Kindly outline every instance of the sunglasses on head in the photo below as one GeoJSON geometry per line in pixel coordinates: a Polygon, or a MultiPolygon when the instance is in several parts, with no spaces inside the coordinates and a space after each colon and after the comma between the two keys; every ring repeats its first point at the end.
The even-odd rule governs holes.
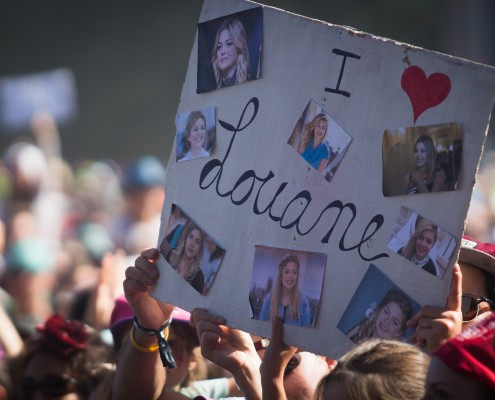
{"type": "Polygon", "coordinates": [[[56,397],[60,397],[76,391],[76,380],[68,377],[52,374],[46,374],[41,381],[37,381],[32,377],[25,377],[18,386],[19,397],[23,400],[32,398],[38,389],[46,400],[56,397]]]}
{"type": "Polygon", "coordinates": [[[483,312],[495,309],[495,302],[482,296],[477,296],[469,294],[463,294],[462,297],[461,309],[463,318],[463,322],[471,321],[483,312]],[[489,305],[488,307],[484,307],[480,309],[480,303],[487,302],[489,305]]]}

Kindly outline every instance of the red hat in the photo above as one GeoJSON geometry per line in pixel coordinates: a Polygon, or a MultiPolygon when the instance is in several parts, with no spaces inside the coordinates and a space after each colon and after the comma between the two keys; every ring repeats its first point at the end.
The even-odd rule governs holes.
{"type": "Polygon", "coordinates": [[[485,243],[479,242],[469,236],[463,235],[461,245],[459,256],[459,262],[470,264],[482,269],[495,277],[495,244],[489,242],[485,243]]]}
{"type": "Polygon", "coordinates": [[[466,329],[460,334],[451,339],[434,351],[433,355],[441,359],[449,368],[458,373],[481,382],[495,391],[495,351],[493,342],[495,327],[495,313],[491,313],[489,317],[485,318],[477,324],[466,329]]]}

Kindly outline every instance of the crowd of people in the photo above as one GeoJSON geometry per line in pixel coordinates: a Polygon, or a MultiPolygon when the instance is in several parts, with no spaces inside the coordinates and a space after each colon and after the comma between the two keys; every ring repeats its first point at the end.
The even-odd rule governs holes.
{"type": "MultiPolygon", "coordinates": [[[[309,325],[309,304],[298,288],[299,262],[297,256],[289,255],[280,261],[277,284],[264,300],[261,319],[271,321],[272,333],[269,341],[229,327],[225,319],[205,309],[186,311],[150,297],[149,290],[158,279],[157,258],[164,249],[156,249],[164,196],[165,168],[158,158],[146,155],[121,165],[111,160],[90,161],[72,166],[62,158],[56,124],[48,115],[40,115],[32,122],[33,137],[17,138],[6,150],[0,164],[0,255],[0,321],[0,399],[196,399],[379,399],[494,399],[495,393],[495,244],[465,236],[458,261],[453,270],[451,290],[445,308],[425,306],[414,316],[410,306],[400,293],[390,292],[378,306],[373,317],[355,326],[347,335],[355,344],[351,351],[336,360],[286,345],[283,340],[283,324],[309,325]],[[408,343],[401,338],[405,329],[415,329],[408,343]]],[[[167,255],[172,266],[201,293],[212,279],[197,268],[200,259],[185,256],[178,238],[177,243],[167,255]]],[[[184,237],[197,246],[210,246],[197,229],[191,228],[184,237]]]]}

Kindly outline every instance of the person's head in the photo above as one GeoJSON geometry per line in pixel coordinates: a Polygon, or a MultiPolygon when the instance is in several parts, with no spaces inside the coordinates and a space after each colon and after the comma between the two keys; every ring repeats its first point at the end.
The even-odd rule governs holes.
{"type": "Polygon", "coordinates": [[[489,311],[495,310],[495,244],[479,242],[468,236],[463,236],[461,247],[459,254],[459,263],[463,279],[462,283],[463,299],[462,297],[463,325],[463,329],[468,327],[478,322],[487,316],[489,311]]]}
{"type": "Polygon", "coordinates": [[[303,400],[312,399],[319,381],[331,371],[335,364],[335,361],[306,351],[302,351],[296,353],[291,359],[284,372],[284,380],[283,382],[286,395],[288,400],[303,400]]]}
{"type": "Polygon", "coordinates": [[[317,145],[321,144],[325,138],[328,130],[329,121],[327,115],[324,113],[319,113],[308,123],[305,129],[309,134],[308,136],[308,142],[313,137],[313,144],[317,145]]]}
{"type": "Polygon", "coordinates": [[[299,305],[300,301],[300,293],[298,285],[299,281],[299,275],[300,265],[299,258],[294,254],[286,254],[281,260],[279,264],[275,285],[271,299],[270,308],[270,317],[272,318],[278,314],[279,309],[279,305],[282,299],[283,294],[289,295],[290,299],[289,306],[291,319],[296,319],[300,318],[300,309],[299,305]]]}
{"type": "Polygon", "coordinates": [[[314,399],[319,400],[378,400],[391,399],[398,400],[403,399],[411,400],[415,399],[419,400],[423,398],[424,392],[425,379],[430,361],[429,357],[415,346],[398,341],[376,340],[369,340],[358,345],[338,360],[337,366],[319,382],[314,399]]]}
{"type": "Polygon", "coordinates": [[[221,88],[223,79],[232,76],[235,71],[236,76],[235,84],[246,82],[248,77],[249,53],[247,42],[247,36],[243,24],[237,19],[230,18],[223,21],[217,31],[211,57],[211,61],[217,84],[217,88],[221,88]]]}
{"type": "Polygon", "coordinates": [[[125,196],[126,208],[127,215],[134,221],[144,221],[148,222],[160,215],[165,195],[165,187],[166,171],[160,160],[154,156],[148,155],[137,158],[124,168],[122,179],[122,189],[125,196]]]}
{"type": "Polygon", "coordinates": [[[186,122],[186,126],[184,134],[184,147],[187,151],[191,150],[194,151],[198,151],[202,149],[206,139],[206,118],[204,114],[200,111],[192,111],[189,115],[186,122]]]}
{"type": "MultiPolygon", "coordinates": [[[[190,313],[180,308],[176,307],[172,314],[172,321],[168,340],[177,368],[167,370],[167,386],[172,388],[186,386],[189,380],[195,380],[202,365],[202,358],[194,353],[194,349],[200,344],[195,330],[189,324],[190,313]]],[[[132,328],[134,315],[124,295],[122,295],[115,300],[115,304],[111,314],[110,329],[113,336],[113,343],[118,363],[118,355],[124,341],[128,339],[129,334],[132,328]]]]}
{"type": "Polygon", "coordinates": [[[451,339],[434,351],[426,381],[426,392],[425,399],[430,400],[441,398],[446,400],[467,399],[478,400],[495,398],[495,352],[493,345],[495,322],[495,313],[488,318],[484,319],[480,323],[465,330],[459,335],[451,339]]]}
{"type": "Polygon", "coordinates": [[[436,243],[438,236],[438,227],[426,219],[425,219],[418,216],[416,221],[415,230],[408,242],[403,251],[403,256],[411,260],[414,256],[416,260],[423,260],[428,256],[430,251],[436,243]]]}
{"type": "Polygon", "coordinates": [[[432,179],[434,171],[436,167],[436,154],[435,145],[433,140],[430,136],[426,135],[422,135],[416,140],[414,148],[414,155],[415,167],[418,169],[424,169],[428,174],[428,182],[432,179]]]}
{"type": "Polygon", "coordinates": [[[54,315],[47,319],[44,325],[38,327],[39,336],[28,341],[22,354],[12,362],[11,367],[18,398],[23,399],[33,399],[54,398],[66,400],[78,400],[87,399],[93,387],[103,378],[106,371],[102,366],[111,360],[110,352],[108,346],[104,345],[97,332],[90,332],[81,322],[74,320],[68,321],[58,315],[54,315]]]}
{"type": "Polygon", "coordinates": [[[201,355],[194,351],[199,345],[199,340],[195,329],[189,325],[190,313],[179,308],[175,308],[172,316],[172,320],[168,342],[171,348],[176,364],[176,368],[167,370],[167,378],[166,387],[173,388],[178,388],[187,386],[190,382],[200,379],[204,379],[206,374],[204,362],[201,355]]]}

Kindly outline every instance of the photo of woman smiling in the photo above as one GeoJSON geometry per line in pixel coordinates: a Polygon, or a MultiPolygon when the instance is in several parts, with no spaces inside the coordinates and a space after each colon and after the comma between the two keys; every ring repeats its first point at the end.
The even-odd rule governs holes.
{"type": "Polygon", "coordinates": [[[311,99],[306,106],[294,127],[287,142],[306,162],[328,182],[331,182],[351,143],[352,138],[335,119],[322,108],[323,107],[311,99]]]}
{"type": "Polygon", "coordinates": [[[383,132],[382,151],[382,188],[384,196],[399,196],[417,194],[426,194],[456,190],[461,170],[463,141],[461,127],[459,123],[452,122],[440,124],[420,126],[389,128],[383,132]]]}
{"type": "Polygon", "coordinates": [[[404,291],[374,264],[370,264],[339,322],[337,328],[356,344],[368,339],[398,340],[405,341],[415,332],[414,328],[407,327],[406,323],[420,308],[419,304],[404,291]]]}
{"type": "Polygon", "coordinates": [[[436,266],[430,256],[430,252],[437,241],[438,237],[438,229],[436,225],[425,219],[418,216],[416,220],[416,229],[407,243],[403,248],[399,249],[397,253],[403,256],[431,274],[437,275],[436,266]]]}
{"type": "Polygon", "coordinates": [[[366,339],[376,338],[377,339],[395,339],[400,340],[404,339],[403,335],[406,329],[406,323],[412,316],[412,306],[409,300],[397,290],[392,290],[387,293],[378,306],[360,323],[346,334],[353,342],[358,343],[366,339]]]}
{"type": "Polygon", "coordinates": [[[284,323],[289,325],[310,326],[310,308],[308,298],[300,292],[298,285],[300,264],[297,256],[293,254],[289,254],[282,258],[278,267],[278,274],[273,289],[265,298],[261,311],[259,320],[271,320],[274,316],[279,315],[284,323]]]}
{"type": "Polygon", "coordinates": [[[210,156],[211,152],[213,148],[216,134],[215,131],[215,114],[214,107],[202,110],[195,110],[189,113],[184,113],[179,115],[176,120],[177,132],[177,147],[176,151],[177,157],[177,162],[182,162],[210,156]]]}
{"type": "Polygon", "coordinates": [[[414,147],[414,154],[415,168],[407,174],[406,178],[407,182],[407,194],[435,192],[448,190],[446,175],[445,171],[441,168],[437,169],[437,154],[433,139],[427,135],[423,135],[416,140],[414,147]]]}
{"type": "Polygon", "coordinates": [[[318,311],[326,266],[326,253],[310,252],[292,249],[269,247],[261,245],[256,245],[252,273],[251,287],[249,295],[249,301],[251,306],[252,318],[262,321],[271,321],[275,315],[281,317],[283,324],[306,327],[314,327],[318,311]]]}
{"type": "Polygon", "coordinates": [[[328,163],[330,155],[330,151],[327,144],[325,143],[329,122],[325,113],[319,113],[308,123],[303,132],[301,141],[298,147],[298,153],[314,168],[320,173],[324,170],[328,163]]]}

